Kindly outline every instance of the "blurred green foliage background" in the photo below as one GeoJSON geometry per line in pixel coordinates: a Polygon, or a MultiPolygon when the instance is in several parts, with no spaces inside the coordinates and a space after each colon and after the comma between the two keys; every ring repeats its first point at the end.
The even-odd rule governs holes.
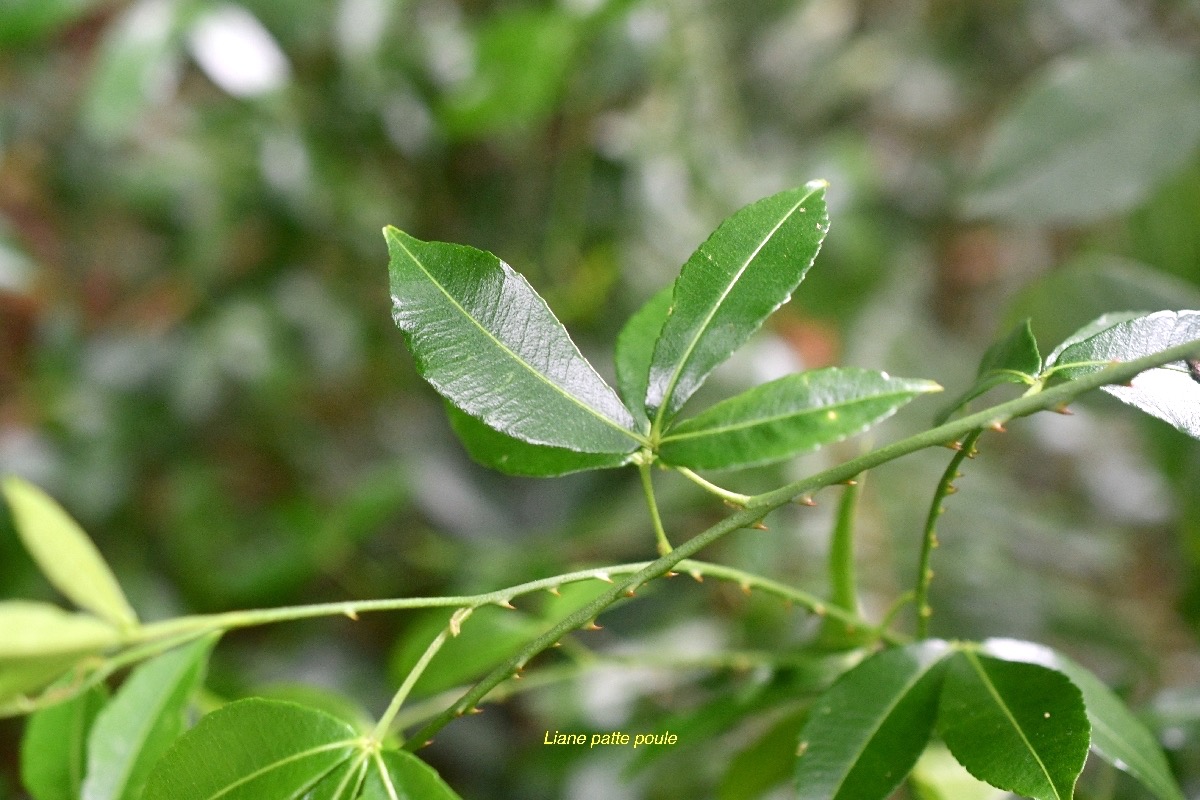
{"type": "MultiPolygon", "coordinates": [[[[451,434],[436,396],[419,381],[390,317],[381,226],[492,250],[525,274],[604,371],[617,329],[726,215],[749,201],[818,176],[830,180],[832,232],[812,274],[759,340],[717,376],[725,391],[804,367],[843,362],[964,387],[989,341],[1027,315],[1046,352],[1073,328],[1110,309],[1200,308],[1200,9],[1196,0],[803,0],[293,0],[7,0],[0,8],[0,473],[19,472],[49,489],[99,541],[144,617],[331,599],[478,592],[573,568],[650,557],[653,540],[634,476],[601,474],[547,481],[507,479],[472,466],[451,434]]],[[[1200,798],[1200,444],[1101,398],[1062,418],[1042,414],[986,439],[943,523],[934,593],[937,636],[1018,635],[1071,652],[1120,689],[1157,729],[1190,796],[1200,798]]],[[[816,686],[825,678],[810,618],[769,600],[676,578],[606,616],[604,631],[578,635],[539,688],[449,727],[425,754],[466,798],[749,798],[770,790],[778,742],[803,698],[768,691],[785,670],[816,686]],[[544,747],[543,730],[673,730],[682,743],[648,756],[544,747]]],[[[210,680],[214,701],[254,693],[342,692],[377,714],[436,618],[399,614],[232,633],[220,646],[210,680]]],[[[860,534],[863,604],[878,615],[911,583],[922,517],[946,455],[923,453],[869,477],[860,534]]],[[[737,535],[708,556],[819,590],[834,499],[828,492],[818,508],[777,517],[770,533],[737,535]]],[[[554,610],[477,614],[421,687],[428,694],[471,677],[554,610]]],[[[723,513],[690,485],[661,479],[668,528],[681,539],[723,513]]],[[[4,519],[0,517],[0,589],[5,597],[50,597],[4,519]]],[[[761,490],[867,446],[854,442],[776,469],[724,478],[734,489],[761,490]]],[[[16,764],[20,722],[0,724],[0,797],[21,797],[16,764]]],[[[871,436],[876,443],[929,425],[938,402],[925,400],[871,436]]],[[[1123,777],[1090,770],[1081,797],[1142,797],[1123,777]]]]}

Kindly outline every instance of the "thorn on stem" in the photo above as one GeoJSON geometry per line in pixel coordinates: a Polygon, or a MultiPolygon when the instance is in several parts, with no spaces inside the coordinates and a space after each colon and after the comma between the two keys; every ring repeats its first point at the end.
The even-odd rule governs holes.
{"type": "Polygon", "coordinates": [[[761,531],[768,531],[769,529],[761,520],[754,523],[750,526],[753,529],[761,531]]]}
{"type": "Polygon", "coordinates": [[[943,446],[949,449],[956,451],[962,450],[962,443],[956,440],[955,441],[944,443],[943,446]]]}
{"type": "Polygon", "coordinates": [[[1000,421],[996,421],[987,426],[993,431],[1001,433],[1006,432],[1007,429],[1004,426],[1000,421]]]}
{"type": "Polygon", "coordinates": [[[479,714],[483,713],[483,709],[477,706],[472,708],[466,713],[473,715],[479,714]]]}
{"type": "Polygon", "coordinates": [[[584,626],[583,630],[593,631],[602,630],[602,626],[600,626],[593,620],[587,624],[589,625],[584,626]]]}
{"type": "Polygon", "coordinates": [[[675,571],[667,571],[669,572],[665,573],[665,577],[670,578],[676,577],[679,573],[675,571]]]}
{"type": "Polygon", "coordinates": [[[558,586],[552,586],[547,589],[548,592],[557,597],[561,597],[561,592],[558,586]]]}
{"type": "Polygon", "coordinates": [[[421,746],[422,748],[427,747],[433,744],[434,740],[432,739],[427,739],[421,746]]]}
{"type": "Polygon", "coordinates": [[[1070,410],[1068,406],[1064,403],[1054,407],[1052,409],[1054,412],[1062,415],[1072,415],[1075,413],[1070,410]]]}
{"type": "Polygon", "coordinates": [[[632,598],[636,596],[636,592],[633,588],[629,588],[631,589],[626,590],[625,595],[627,597],[632,598]]]}
{"type": "Polygon", "coordinates": [[[747,582],[743,582],[739,585],[743,593],[748,596],[751,594],[752,589],[751,585],[747,582]]]}
{"type": "Polygon", "coordinates": [[[811,496],[805,495],[800,498],[798,498],[795,502],[800,505],[811,507],[815,507],[817,504],[812,498],[811,496]]]}
{"type": "Polygon", "coordinates": [[[703,583],[703,576],[698,570],[694,570],[689,573],[697,583],[703,583]]]}
{"type": "Polygon", "coordinates": [[[356,611],[352,608],[346,608],[343,612],[346,617],[353,621],[358,621],[359,617],[356,611]]]}
{"type": "Polygon", "coordinates": [[[858,481],[854,479],[848,479],[842,482],[845,486],[856,486],[858,483],[858,481]]]}
{"type": "Polygon", "coordinates": [[[610,584],[614,582],[607,572],[600,571],[594,574],[597,579],[610,584]]]}
{"type": "Polygon", "coordinates": [[[958,488],[952,484],[948,484],[946,487],[945,492],[946,495],[957,494],[958,488]]]}
{"type": "Polygon", "coordinates": [[[813,606],[812,610],[814,614],[820,617],[824,617],[827,613],[827,609],[825,605],[820,603],[818,603],[813,606]]]}
{"type": "Polygon", "coordinates": [[[497,601],[497,605],[507,609],[515,610],[517,608],[510,602],[511,598],[507,598],[502,601],[497,601]]]}

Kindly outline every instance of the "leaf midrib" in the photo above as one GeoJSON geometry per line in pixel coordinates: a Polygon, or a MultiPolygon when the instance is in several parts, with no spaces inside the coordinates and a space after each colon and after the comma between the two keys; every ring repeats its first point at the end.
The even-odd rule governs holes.
{"type": "Polygon", "coordinates": [[[655,428],[661,428],[667,408],[670,404],[679,381],[699,342],[709,325],[745,272],[778,231],[811,196],[825,187],[820,186],[812,189],[800,198],[796,202],[756,246],[731,279],[698,328],[684,352],[670,378],[655,417],[654,424],[655,428]]]}
{"type": "Polygon", "coordinates": [[[613,420],[599,410],[592,407],[548,378],[504,344],[474,317],[425,267],[423,263],[405,244],[389,230],[388,237],[395,242],[447,300],[453,306],[498,348],[527,370],[531,374],[562,396],[597,419],[629,437],[638,444],[645,445],[649,443],[646,438],[613,420]]]}
{"type": "Polygon", "coordinates": [[[889,399],[910,394],[918,394],[922,392],[898,391],[840,402],[790,413],[759,417],[741,422],[680,433],[668,434],[661,439],[662,444],[693,438],[724,434],[761,425],[766,425],[792,418],[796,418],[835,411],[859,404],[881,399],[889,399]]]}
{"type": "Polygon", "coordinates": [[[974,653],[964,651],[963,654],[977,674],[995,703],[1016,732],[1042,772],[1055,797],[1061,800],[1062,797],[1047,767],[1025,734],[1023,729],[999,694],[990,678],[974,653]]]}
{"type": "MultiPolygon", "coordinates": [[[[267,764],[252,772],[228,784],[215,793],[208,796],[205,800],[218,800],[238,788],[270,772],[292,763],[329,751],[345,747],[348,751],[345,757],[349,757],[358,740],[354,739],[347,739],[313,747],[267,764]]],[[[342,762],[338,761],[321,774],[326,775],[342,762]]]]}

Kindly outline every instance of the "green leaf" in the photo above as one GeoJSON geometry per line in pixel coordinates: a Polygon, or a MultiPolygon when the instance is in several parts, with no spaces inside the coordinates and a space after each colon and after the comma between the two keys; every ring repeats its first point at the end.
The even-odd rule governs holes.
{"type": "Polygon", "coordinates": [[[362,800],[460,800],[459,796],[443,781],[436,771],[412,754],[401,751],[386,751],[373,758],[374,764],[361,795],[362,800]]]}
{"type": "Polygon", "coordinates": [[[1200,141],[1200,72],[1195,57],[1157,47],[1139,47],[1094,53],[1055,64],[1033,84],[996,126],[984,148],[981,171],[964,202],[967,214],[1031,221],[1083,222],[1125,211],[1142,203],[1158,183],[1185,166],[1200,141]]]}
{"type": "Polygon", "coordinates": [[[10,476],[2,482],[2,491],[11,509],[17,531],[26,549],[50,582],[67,597],[79,606],[121,627],[137,625],[137,619],[112,572],[92,542],[74,520],[52,499],[39,488],[20,478],[10,476]]]}
{"type": "MultiPolygon", "coordinates": [[[[1123,362],[1189,342],[1197,342],[1197,358],[1200,358],[1200,311],[1162,311],[1145,316],[1122,320],[1095,333],[1096,328],[1107,323],[1107,318],[1088,327],[1074,336],[1048,359],[1058,376],[1075,377],[1102,369],[1110,362],[1123,362]]],[[[1122,401],[1171,424],[1194,438],[1200,438],[1200,377],[1195,368],[1181,361],[1141,373],[1128,385],[1109,385],[1101,388],[1122,401]]]]}
{"type": "Polygon", "coordinates": [[[670,311],[674,288],[673,284],[663,288],[649,299],[625,324],[617,337],[614,356],[617,386],[624,400],[644,430],[648,430],[649,422],[645,406],[650,367],[657,341],[670,311]]]}
{"type": "Polygon", "coordinates": [[[483,466],[511,475],[545,477],[562,475],[581,471],[617,467],[629,463],[632,453],[583,453],[563,448],[531,444],[496,431],[475,418],[447,403],[447,411],[452,427],[472,458],[483,466]]]}
{"type": "Polygon", "coordinates": [[[365,752],[360,752],[354,757],[347,760],[328,773],[309,791],[303,795],[303,800],[348,800],[359,797],[364,782],[371,765],[371,760],[365,752]]]}
{"type": "Polygon", "coordinates": [[[997,658],[1036,664],[1065,674],[1082,693],[1092,731],[1091,747],[1105,760],[1136,778],[1160,800],[1184,800],[1184,796],[1172,775],[1164,753],[1153,735],[1111,690],[1091,672],[1067,657],[1049,648],[1033,643],[1004,639],[989,639],[983,643],[983,651],[997,658]]]}
{"type": "Polygon", "coordinates": [[[815,259],[829,226],[825,200],[826,181],[812,181],[803,187],[788,190],[746,206],[724,221],[685,263],[675,284],[671,308],[654,349],[649,374],[646,407],[660,425],[673,417],[714,368],[744,344],[770,314],[789,299],[815,259]]]}
{"type": "Polygon", "coordinates": [[[762,797],[771,789],[787,781],[794,771],[795,753],[799,734],[808,717],[807,711],[789,714],[779,720],[764,734],[749,746],[736,754],[732,759],[721,780],[718,791],[718,800],[751,800],[762,797]]]}
{"type": "Polygon", "coordinates": [[[937,417],[938,424],[945,421],[953,412],[963,407],[972,400],[1001,385],[1008,383],[1031,384],[1041,371],[1042,361],[1037,342],[1032,330],[1031,320],[1027,319],[1015,327],[1007,336],[993,344],[985,353],[978,368],[976,381],[942,413],[937,417]]]}
{"type": "Polygon", "coordinates": [[[197,726],[178,739],[155,765],[142,796],[144,800],[259,800],[266,798],[298,798],[359,752],[356,732],[351,726],[322,712],[291,703],[253,698],[234,702],[204,717],[197,726]]]}
{"type": "Polygon", "coordinates": [[[30,601],[12,600],[0,602],[0,629],[5,633],[0,639],[0,666],[7,664],[10,660],[79,655],[100,652],[121,642],[121,633],[110,624],[89,614],[67,612],[51,604],[30,601]]]}
{"type": "Polygon", "coordinates": [[[192,696],[201,682],[209,655],[218,637],[209,636],[149,660],[135,669],[96,720],[89,737],[87,773],[82,796],[83,800],[138,800],[150,771],[160,756],[184,730],[185,714],[192,696]]]}
{"type": "Polygon", "coordinates": [[[31,43],[49,36],[94,9],[99,0],[6,0],[0,7],[0,45],[8,46],[31,43]]]}
{"type": "Polygon", "coordinates": [[[1010,800],[1012,795],[980,781],[964,769],[943,745],[936,743],[928,747],[916,764],[909,778],[909,783],[916,800],[1010,800]]]}
{"type": "Polygon", "coordinates": [[[883,800],[902,782],[924,749],[935,723],[943,660],[950,648],[944,642],[930,640],[876,654],[845,674],[817,700],[800,735],[797,764],[797,800],[883,800]]]}
{"type": "Polygon", "coordinates": [[[69,701],[37,711],[29,719],[21,742],[21,775],[24,786],[35,800],[76,800],[80,797],[85,773],[88,735],[95,719],[107,701],[108,693],[101,685],[92,688],[69,701]]]}
{"type": "Polygon", "coordinates": [[[1090,741],[1090,727],[1081,693],[1063,674],[1035,664],[1010,662],[963,650],[949,660],[940,702],[937,730],[954,756],[973,776],[999,788],[1039,800],[1069,800],[1084,764],[1090,741]]]}
{"type": "MultiPolygon", "coordinates": [[[[0,659],[0,718],[27,714],[31,709],[29,695],[47,687],[70,670],[80,659],[80,655],[52,656],[12,659],[0,659]]],[[[74,693],[66,687],[63,699],[74,693]]]]}
{"type": "Polygon", "coordinates": [[[419,371],[447,400],[501,433],[532,443],[591,453],[630,453],[639,446],[632,417],[614,392],[586,361],[540,296],[518,274],[492,254],[464,246],[435,242],[422,242],[390,226],[384,230],[390,254],[390,283],[396,324],[404,331],[419,371]]]}
{"type": "Polygon", "coordinates": [[[889,416],[921,393],[940,391],[942,387],[931,381],[889,377],[886,373],[850,368],[828,368],[790,375],[748,390],[672,427],[662,439],[658,453],[664,464],[705,469],[733,468],[773,462],[847,438],[889,416]]]}

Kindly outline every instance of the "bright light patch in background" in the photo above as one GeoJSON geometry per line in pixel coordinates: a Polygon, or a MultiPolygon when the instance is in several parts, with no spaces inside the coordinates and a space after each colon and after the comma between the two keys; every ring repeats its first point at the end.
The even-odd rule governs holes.
{"type": "Polygon", "coordinates": [[[253,97],[279,89],[288,79],[290,71],[286,58],[272,36],[252,14],[240,6],[222,5],[201,16],[189,33],[188,40],[192,54],[199,66],[216,85],[230,94],[239,97],[253,97]]]}

